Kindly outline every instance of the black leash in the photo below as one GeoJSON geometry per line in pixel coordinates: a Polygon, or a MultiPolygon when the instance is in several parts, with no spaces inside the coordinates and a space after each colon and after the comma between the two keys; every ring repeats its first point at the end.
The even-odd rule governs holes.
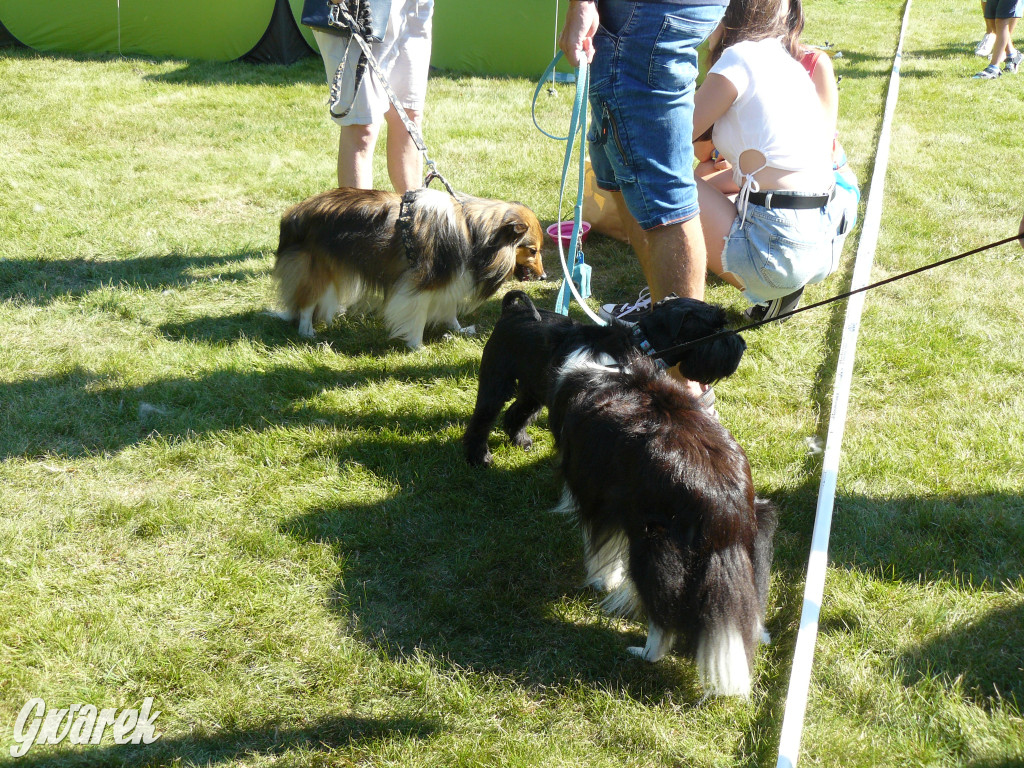
{"type": "Polygon", "coordinates": [[[736,329],[728,329],[648,354],[662,355],[727,336],[759,328],[770,323],[779,322],[800,313],[821,307],[920,273],[1014,241],[1020,241],[1023,247],[1022,235],[1017,234],[1003,239],[945,259],[940,260],[847,292],[783,313],[772,318],[754,322],[736,329]]]}

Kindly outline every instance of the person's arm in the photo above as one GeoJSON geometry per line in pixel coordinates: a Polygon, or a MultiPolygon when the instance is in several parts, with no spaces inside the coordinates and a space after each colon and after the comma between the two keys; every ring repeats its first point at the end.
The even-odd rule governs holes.
{"type": "Polygon", "coordinates": [[[592,62],[594,54],[593,38],[597,31],[599,22],[596,4],[595,0],[569,0],[566,20],[559,38],[559,48],[565,55],[570,65],[577,68],[582,61],[592,62]]]}
{"type": "Polygon", "coordinates": [[[695,140],[702,136],[720,117],[726,113],[735,101],[738,95],[737,89],[729,79],[716,73],[709,73],[694,96],[694,121],[693,136],[695,140]]]}
{"type": "Polygon", "coordinates": [[[826,55],[820,55],[810,76],[825,113],[830,140],[836,134],[839,103],[839,95],[832,60],[826,55]]]}

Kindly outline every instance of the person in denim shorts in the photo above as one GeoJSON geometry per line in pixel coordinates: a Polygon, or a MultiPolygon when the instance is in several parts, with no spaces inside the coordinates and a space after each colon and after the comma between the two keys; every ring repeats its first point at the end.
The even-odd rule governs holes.
{"type": "Polygon", "coordinates": [[[981,72],[972,77],[979,79],[994,79],[1005,73],[1016,74],[1024,58],[1022,53],[1013,46],[1012,37],[1018,20],[1024,13],[1024,0],[986,0],[984,11],[986,22],[993,25],[995,36],[991,54],[990,64],[981,72]],[[999,70],[999,64],[1006,62],[1003,70],[999,70]]]}
{"type": "MultiPolygon", "coordinates": [[[[558,44],[571,65],[578,66],[582,60],[590,62],[590,104],[594,117],[587,139],[597,186],[612,193],[649,285],[649,298],[635,309],[643,310],[670,293],[700,299],[704,294],[706,257],[693,170],[693,100],[698,69],[696,47],[712,34],[729,0],[665,0],[657,3],[628,0],[571,0],[558,44]]],[[[699,389],[690,382],[694,395],[699,389]]]]}
{"type": "Polygon", "coordinates": [[[735,201],[707,182],[698,181],[708,263],[711,270],[742,291],[751,303],[765,308],[752,318],[769,319],[797,307],[805,285],[822,281],[837,268],[839,252],[849,225],[846,198],[837,198],[833,165],[833,130],[815,88],[800,61],[802,50],[788,48],[784,42],[790,14],[802,15],[801,0],[732,0],[721,25],[709,40],[710,69],[695,97],[694,125],[698,135],[711,127],[713,143],[729,162],[738,192],[735,201]]]}

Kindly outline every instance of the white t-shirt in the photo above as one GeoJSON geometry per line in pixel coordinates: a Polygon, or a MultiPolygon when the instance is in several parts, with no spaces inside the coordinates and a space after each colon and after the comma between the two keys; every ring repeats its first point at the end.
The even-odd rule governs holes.
{"type": "Polygon", "coordinates": [[[740,169],[739,157],[746,150],[758,150],[765,156],[767,166],[789,171],[808,172],[821,183],[802,191],[810,193],[828,190],[832,185],[831,140],[819,98],[805,69],[786,50],[778,38],[755,41],[743,41],[727,48],[709,71],[729,79],[738,92],[737,98],[726,113],[716,121],[712,135],[714,146],[733,165],[733,178],[738,187],[751,186],[740,169]]]}

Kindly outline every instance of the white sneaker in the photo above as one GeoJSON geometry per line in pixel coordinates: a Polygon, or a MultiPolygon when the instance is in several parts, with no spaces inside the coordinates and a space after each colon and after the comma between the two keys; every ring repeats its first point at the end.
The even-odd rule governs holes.
{"type": "Polygon", "coordinates": [[[977,45],[974,51],[974,55],[985,57],[990,57],[995,40],[995,33],[987,33],[977,45]]]}

